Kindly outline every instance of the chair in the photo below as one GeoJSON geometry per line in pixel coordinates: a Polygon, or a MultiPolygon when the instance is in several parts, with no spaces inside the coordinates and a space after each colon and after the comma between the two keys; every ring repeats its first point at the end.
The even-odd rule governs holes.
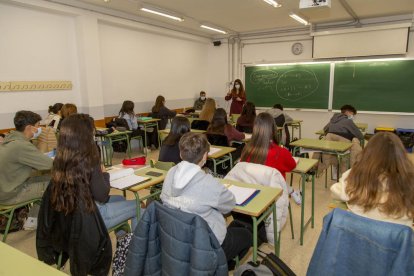
{"type": "Polygon", "coordinates": [[[191,129],[203,130],[207,130],[208,126],[209,126],[210,122],[205,120],[200,120],[196,119],[191,122],[191,129]]]}
{"type": "Polygon", "coordinates": [[[225,146],[227,147],[229,146],[229,142],[228,141],[227,136],[219,134],[208,134],[206,135],[208,140],[211,145],[221,146],[225,146]]]}
{"type": "Polygon", "coordinates": [[[414,237],[412,229],[408,226],[375,220],[356,215],[351,212],[339,209],[335,209],[323,218],[323,227],[308,268],[307,275],[311,276],[318,275],[413,275],[414,271],[414,237]]]}
{"type": "Polygon", "coordinates": [[[236,129],[241,132],[248,133],[252,133],[253,131],[253,127],[251,126],[244,126],[236,125],[236,129]]]}
{"type": "MultiPolygon", "coordinates": [[[[231,168],[233,165],[233,156],[231,153],[218,158],[210,158],[210,159],[213,163],[213,169],[214,173],[217,173],[217,166],[221,164],[222,164],[222,168],[225,172],[229,167],[231,168]],[[228,161],[230,166],[229,166],[225,164],[227,163],[228,161]]],[[[227,136],[219,134],[208,134],[206,135],[208,140],[211,145],[222,146],[228,147],[229,145],[228,141],[227,136]]]]}
{"type": "Polygon", "coordinates": [[[3,236],[2,241],[6,243],[7,236],[10,229],[11,224],[14,213],[16,209],[22,207],[36,203],[41,202],[41,198],[36,198],[20,203],[19,203],[12,205],[0,205],[0,214],[5,216],[7,218],[7,222],[5,230],[3,236]]]}
{"type": "Polygon", "coordinates": [[[290,141],[290,134],[288,126],[287,127],[285,116],[282,114],[275,118],[274,119],[276,126],[280,128],[281,127],[283,128],[282,132],[279,138],[280,139],[279,144],[283,144],[287,146],[289,145],[290,141]]]}

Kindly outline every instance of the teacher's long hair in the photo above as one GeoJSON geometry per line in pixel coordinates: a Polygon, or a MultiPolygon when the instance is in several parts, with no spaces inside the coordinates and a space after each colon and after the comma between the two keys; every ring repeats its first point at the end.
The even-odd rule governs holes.
{"type": "Polygon", "coordinates": [[[245,97],[245,92],[243,84],[241,80],[240,79],[236,79],[233,84],[233,87],[231,91],[232,96],[238,96],[245,97]],[[239,85],[240,83],[239,94],[237,94],[237,88],[236,90],[235,86],[238,82],[239,85]]]}
{"type": "Polygon", "coordinates": [[[92,212],[95,208],[90,186],[91,175],[93,170],[100,166],[100,158],[98,150],[94,140],[94,123],[92,118],[86,114],[72,114],[63,121],[60,129],[56,156],[53,163],[51,182],[51,203],[54,210],[68,214],[74,212],[81,201],[87,212],[92,212]]]}
{"type": "Polygon", "coordinates": [[[414,167],[408,157],[404,147],[400,139],[395,134],[387,132],[381,132],[374,135],[361,153],[361,157],[353,166],[349,175],[346,180],[347,184],[346,191],[349,197],[349,204],[361,206],[365,212],[377,207],[381,212],[395,218],[400,218],[405,215],[410,218],[414,218],[414,167]]]}
{"type": "Polygon", "coordinates": [[[271,142],[278,143],[277,138],[277,129],[273,118],[270,114],[263,112],[256,116],[254,123],[253,131],[252,135],[251,140],[244,148],[241,157],[241,161],[247,161],[253,163],[260,164],[264,164],[266,160],[271,142]]]}

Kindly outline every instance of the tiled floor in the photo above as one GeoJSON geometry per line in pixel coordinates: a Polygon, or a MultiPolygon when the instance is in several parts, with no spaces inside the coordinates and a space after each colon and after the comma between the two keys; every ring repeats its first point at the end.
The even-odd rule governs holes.
{"type": "MultiPolygon", "coordinates": [[[[324,189],[324,184],[325,176],[316,179],[315,192],[315,229],[311,229],[310,224],[305,232],[304,242],[303,246],[299,246],[300,228],[300,206],[296,205],[291,198],[295,239],[291,239],[289,220],[282,231],[281,244],[281,252],[280,256],[283,261],[290,266],[293,271],[298,275],[306,275],[307,268],[322,227],[323,218],[329,211],[328,205],[331,201],[329,189],[324,189]]],[[[7,243],[12,246],[32,256],[36,257],[35,240],[35,231],[20,231],[16,233],[12,233],[8,236],[7,243]]],[[[306,218],[310,216],[311,198],[311,186],[309,181],[306,190],[306,199],[305,208],[306,218]]],[[[120,163],[124,155],[116,153],[114,157],[114,164],[120,163]]],[[[148,160],[151,158],[157,160],[158,156],[158,151],[149,152],[148,160]]],[[[294,188],[298,190],[299,180],[299,175],[294,175],[294,188]]],[[[112,242],[114,248],[116,243],[114,234],[111,233],[112,242]]],[[[128,199],[133,199],[132,193],[127,194],[128,199]]],[[[64,271],[69,274],[68,266],[64,271]]],[[[246,258],[243,261],[251,258],[251,255],[246,258]]],[[[118,194],[120,192],[112,191],[118,194]]],[[[288,176],[288,182],[290,177],[288,176]]]]}

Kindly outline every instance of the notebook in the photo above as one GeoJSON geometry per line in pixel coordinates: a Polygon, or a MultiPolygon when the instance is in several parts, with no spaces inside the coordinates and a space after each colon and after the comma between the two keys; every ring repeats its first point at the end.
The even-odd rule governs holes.
{"type": "Polygon", "coordinates": [[[244,206],[248,204],[248,203],[261,191],[253,188],[250,188],[242,187],[234,185],[229,185],[228,188],[234,195],[236,200],[236,205],[240,206],[244,206]]]}
{"type": "Polygon", "coordinates": [[[117,168],[113,168],[109,170],[108,171],[108,172],[110,176],[110,183],[111,187],[122,190],[124,190],[130,187],[140,184],[149,180],[151,178],[147,177],[144,177],[135,175],[134,170],[131,168],[123,169],[117,168]]]}

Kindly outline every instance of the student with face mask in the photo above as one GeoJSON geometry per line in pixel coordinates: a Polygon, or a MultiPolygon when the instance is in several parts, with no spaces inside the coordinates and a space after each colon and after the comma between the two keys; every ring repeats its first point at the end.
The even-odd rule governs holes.
{"type": "Polygon", "coordinates": [[[200,93],[200,97],[195,101],[194,106],[194,110],[202,110],[203,107],[206,101],[206,92],[202,91],[200,93]]]}
{"type": "Polygon", "coordinates": [[[48,184],[50,179],[50,175],[36,176],[31,176],[33,170],[51,170],[53,160],[39,151],[29,140],[39,137],[41,130],[39,124],[41,120],[40,115],[30,111],[18,111],[14,118],[14,123],[16,130],[12,132],[5,137],[4,141],[0,146],[0,204],[5,205],[10,205],[41,197],[48,184]]]}
{"type": "Polygon", "coordinates": [[[231,106],[230,109],[230,115],[235,114],[241,114],[243,106],[246,101],[246,96],[244,88],[242,83],[240,79],[236,79],[233,84],[233,88],[228,92],[225,98],[226,101],[232,100],[231,106]]]}

